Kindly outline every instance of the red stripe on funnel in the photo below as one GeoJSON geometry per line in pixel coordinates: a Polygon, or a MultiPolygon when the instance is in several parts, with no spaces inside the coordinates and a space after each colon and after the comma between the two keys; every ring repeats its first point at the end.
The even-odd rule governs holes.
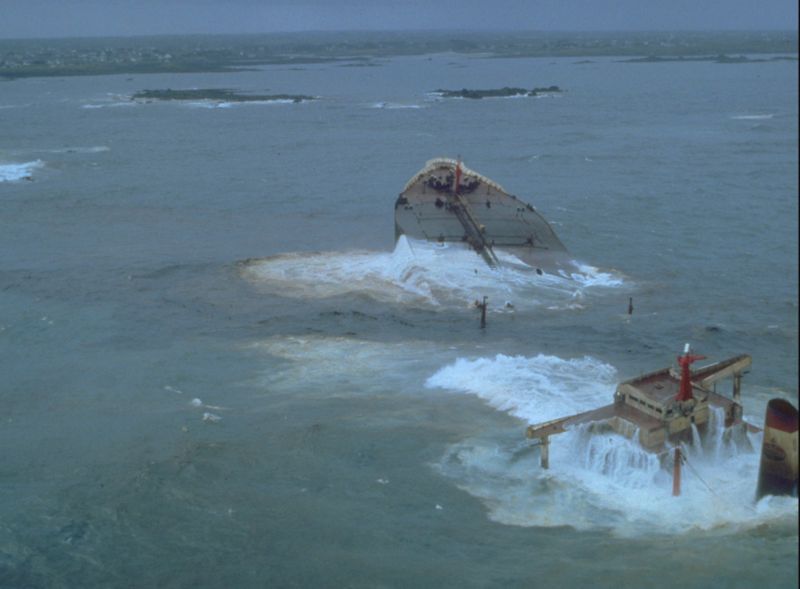
{"type": "Polygon", "coordinates": [[[792,404],[785,400],[781,399],[773,399],[768,402],[766,414],[765,428],[773,428],[788,433],[792,433],[798,431],[798,411],[792,404]]]}

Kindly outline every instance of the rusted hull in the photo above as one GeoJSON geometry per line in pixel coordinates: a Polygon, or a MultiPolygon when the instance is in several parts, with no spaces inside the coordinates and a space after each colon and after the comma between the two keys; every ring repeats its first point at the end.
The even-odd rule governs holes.
{"type": "Polygon", "coordinates": [[[765,417],[764,436],[761,455],[757,490],[756,497],[760,498],[765,495],[797,495],[798,473],[798,411],[789,402],[782,399],[772,399],[768,404],[765,417]]]}

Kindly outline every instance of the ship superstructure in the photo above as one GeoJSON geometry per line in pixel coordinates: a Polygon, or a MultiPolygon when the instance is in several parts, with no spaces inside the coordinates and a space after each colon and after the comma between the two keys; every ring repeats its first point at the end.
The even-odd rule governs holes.
{"type": "Polygon", "coordinates": [[[549,436],[566,431],[571,426],[583,423],[600,423],[627,437],[636,437],[643,448],[655,452],[662,452],[668,444],[691,439],[693,426],[702,432],[709,421],[711,408],[720,408],[724,417],[724,427],[729,428],[736,426],[754,431],[760,430],[742,420],[741,381],[744,371],[751,365],[752,359],[747,355],[740,355],[692,371],[690,367],[692,363],[705,357],[692,354],[687,343],[684,354],[678,357],[679,370],[669,367],[621,382],[615,391],[613,403],[590,411],[529,426],[526,432],[528,438],[538,439],[543,448],[542,465],[548,468],[548,452],[549,436]],[[716,392],[717,381],[729,378],[733,380],[732,399],[716,392]]]}

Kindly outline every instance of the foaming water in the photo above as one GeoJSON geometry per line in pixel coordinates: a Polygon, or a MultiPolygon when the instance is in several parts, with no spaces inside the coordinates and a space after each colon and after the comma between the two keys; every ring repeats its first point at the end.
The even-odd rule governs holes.
{"type": "Polygon", "coordinates": [[[80,105],[82,109],[98,109],[107,108],[128,107],[132,107],[137,105],[132,102],[113,102],[109,103],[92,103],[80,105]]]}
{"type": "MultiPolygon", "coordinates": [[[[671,453],[658,456],[643,449],[636,440],[635,429],[621,436],[602,423],[582,424],[551,438],[549,471],[539,467],[539,451],[529,445],[520,426],[519,439],[499,440],[491,435],[465,440],[450,447],[434,468],[455,481],[458,486],[485,502],[491,519],[508,525],[535,526],[570,526],[580,529],[608,529],[620,536],[682,533],[693,530],[714,530],[728,533],[773,521],[797,519],[797,498],[766,498],[754,503],[760,437],[739,429],[723,429],[723,415],[714,410],[706,434],[684,447],[687,463],[684,468],[681,497],[672,497],[671,453]]],[[[498,356],[493,359],[459,360],[443,368],[428,379],[427,385],[480,396],[494,407],[523,419],[527,423],[545,421],[609,403],[614,389],[615,369],[592,358],[566,359],[540,355],[532,358],[498,356]]]]}
{"type": "Polygon", "coordinates": [[[376,102],[369,105],[369,108],[375,109],[396,110],[410,109],[414,110],[418,109],[427,108],[427,107],[419,104],[411,103],[378,102],[376,102]]]}
{"type": "Polygon", "coordinates": [[[385,390],[417,392],[423,389],[422,382],[412,376],[424,371],[434,355],[442,352],[436,344],[423,341],[409,341],[394,343],[361,340],[356,338],[313,335],[309,336],[278,336],[249,344],[250,348],[280,360],[280,364],[273,367],[263,376],[273,390],[289,392],[296,395],[296,388],[301,387],[304,396],[321,394],[327,398],[357,396],[385,390]],[[379,380],[373,378],[376,371],[383,375],[379,380]],[[310,388],[309,382],[318,385],[310,388]],[[342,386],[330,387],[335,383],[342,386]]]}
{"type": "Polygon", "coordinates": [[[57,148],[34,149],[20,150],[14,151],[17,153],[28,153],[32,152],[37,153],[60,154],[67,154],[71,153],[80,154],[95,154],[110,151],[110,146],[98,145],[96,146],[72,146],[57,148]]]}
{"type": "Polygon", "coordinates": [[[487,267],[473,252],[459,245],[434,243],[411,240],[402,235],[393,252],[356,251],[344,252],[290,253],[242,263],[241,270],[244,277],[270,292],[290,297],[315,299],[354,294],[385,302],[432,307],[469,307],[484,295],[496,303],[489,308],[493,312],[508,312],[514,309],[544,307],[551,310],[583,308],[585,296],[592,291],[604,288],[615,288],[625,284],[621,278],[586,265],[578,266],[579,271],[569,275],[538,275],[512,255],[497,251],[501,266],[495,269],[487,267]]]}
{"type": "Polygon", "coordinates": [[[129,96],[119,95],[109,95],[108,99],[81,104],[82,109],[97,109],[126,107],[145,106],[155,104],[171,104],[178,107],[194,109],[229,109],[250,106],[261,106],[290,105],[311,102],[307,100],[280,99],[270,100],[238,101],[202,100],[178,100],[170,101],[139,99],[134,99],[129,96]]]}
{"type": "Polygon", "coordinates": [[[476,395],[485,400],[493,407],[528,421],[545,421],[565,415],[590,409],[611,399],[616,382],[616,369],[590,357],[567,360],[553,356],[541,354],[531,358],[522,356],[508,356],[499,354],[492,358],[479,358],[472,360],[461,358],[439,370],[425,382],[428,388],[442,388],[476,395]]]}
{"type": "Polygon", "coordinates": [[[731,117],[732,119],[737,120],[768,120],[773,118],[775,114],[753,114],[749,115],[736,115],[731,117]]]}
{"type": "Polygon", "coordinates": [[[44,166],[44,162],[40,160],[36,160],[22,163],[4,163],[0,162],[0,182],[12,182],[27,179],[31,179],[34,172],[44,166]]]}
{"type": "Polygon", "coordinates": [[[132,100],[130,95],[115,93],[107,93],[105,97],[95,100],[85,101],[81,104],[81,108],[86,109],[99,109],[106,108],[129,107],[137,106],[139,103],[132,100]]]}
{"type": "Polygon", "coordinates": [[[191,108],[210,109],[226,109],[250,106],[258,106],[289,105],[311,102],[307,100],[279,99],[273,100],[241,101],[224,101],[208,100],[186,101],[172,101],[180,106],[191,108]]]}

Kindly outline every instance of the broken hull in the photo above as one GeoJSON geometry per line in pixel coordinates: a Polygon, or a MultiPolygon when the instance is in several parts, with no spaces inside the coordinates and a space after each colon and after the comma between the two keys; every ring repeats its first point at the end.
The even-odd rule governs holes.
{"type": "Polygon", "coordinates": [[[669,445],[691,440],[695,428],[702,434],[709,422],[711,410],[721,411],[725,429],[742,431],[756,432],[760,429],[743,421],[739,387],[741,375],[751,364],[751,357],[743,354],[695,370],[690,377],[692,400],[677,401],[680,388],[680,376],[670,368],[664,368],[620,383],[615,393],[613,403],[599,408],[527,427],[526,435],[530,438],[545,438],[565,431],[572,426],[591,423],[607,426],[619,434],[630,438],[636,436],[638,442],[644,449],[658,453],[664,450],[669,445]],[[715,383],[724,378],[734,378],[734,399],[729,398],[714,391],[715,383]]]}
{"type": "Polygon", "coordinates": [[[395,237],[402,235],[418,239],[442,243],[461,243],[477,252],[490,265],[499,265],[498,250],[513,256],[523,264],[532,268],[551,272],[576,270],[570,255],[546,219],[531,206],[508,193],[498,184],[450,159],[437,159],[431,161],[409,181],[395,203],[395,237]]]}
{"type": "Polygon", "coordinates": [[[792,404],[783,399],[776,398],[769,401],[766,412],[758,482],[756,497],[760,498],[766,495],[797,495],[798,479],[798,411],[792,404]]]}

